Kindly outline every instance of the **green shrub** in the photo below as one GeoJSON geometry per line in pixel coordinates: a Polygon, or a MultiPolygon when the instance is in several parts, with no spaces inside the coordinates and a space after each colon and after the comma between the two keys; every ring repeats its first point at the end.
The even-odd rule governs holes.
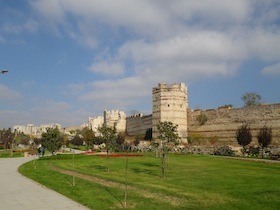
{"type": "Polygon", "coordinates": [[[193,132],[194,133],[189,133],[188,138],[188,143],[190,144],[197,145],[201,145],[206,143],[207,139],[205,136],[199,133],[193,132]]]}
{"type": "Polygon", "coordinates": [[[219,147],[214,153],[214,155],[227,156],[234,156],[235,152],[228,146],[221,146],[223,147],[219,147]]]}
{"type": "Polygon", "coordinates": [[[200,125],[204,125],[208,120],[208,119],[205,113],[201,113],[201,114],[197,116],[197,120],[199,124],[200,125]]]}

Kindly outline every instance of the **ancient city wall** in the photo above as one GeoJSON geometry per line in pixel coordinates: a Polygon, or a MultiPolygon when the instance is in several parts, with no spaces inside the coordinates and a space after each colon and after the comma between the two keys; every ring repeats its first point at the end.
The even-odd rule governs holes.
{"type": "Polygon", "coordinates": [[[127,135],[134,136],[141,134],[145,135],[145,134],[148,129],[152,128],[152,115],[149,115],[145,116],[142,114],[138,114],[126,118],[126,131],[127,135]]]}
{"type": "Polygon", "coordinates": [[[157,138],[157,130],[156,125],[161,121],[171,121],[174,125],[178,125],[178,133],[183,141],[186,136],[188,140],[195,139],[201,139],[203,141],[215,140],[217,144],[226,145],[238,146],[236,139],[236,130],[244,123],[249,123],[253,137],[252,145],[257,145],[257,136],[259,129],[266,125],[273,128],[272,129],[273,140],[272,145],[280,146],[280,104],[261,105],[244,108],[235,108],[225,107],[217,109],[205,110],[194,110],[188,109],[187,88],[184,83],[168,85],[159,82],[158,87],[153,87],[153,111],[151,115],[144,116],[143,114],[139,114],[127,117],[123,111],[115,110],[110,111],[104,110],[104,117],[92,118],[88,121],[94,131],[97,127],[95,126],[102,124],[103,118],[105,124],[112,127],[116,126],[118,132],[126,132],[128,135],[133,136],[141,134],[145,134],[148,129],[152,128],[153,132],[153,138],[157,138]],[[197,118],[201,115],[205,115],[207,120],[204,125],[197,118]]]}
{"type": "Polygon", "coordinates": [[[206,111],[200,110],[193,111],[189,109],[188,112],[188,128],[189,136],[195,134],[206,138],[217,137],[218,143],[223,144],[237,145],[236,136],[236,131],[242,123],[249,123],[252,132],[253,140],[252,145],[257,145],[257,134],[260,128],[266,125],[273,128],[272,129],[273,140],[272,144],[280,146],[280,104],[271,104],[269,105],[260,105],[251,107],[243,108],[230,109],[226,108],[207,110],[206,111]],[[200,123],[197,117],[202,114],[205,114],[207,121],[204,125],[200,125],[200,123]]]}

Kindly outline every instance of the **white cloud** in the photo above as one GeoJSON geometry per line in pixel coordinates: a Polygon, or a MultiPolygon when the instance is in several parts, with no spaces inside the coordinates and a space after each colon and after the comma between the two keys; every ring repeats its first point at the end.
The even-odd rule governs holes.
{"type": "Polygon", "coordinates": [[[80,97],[80,100],[94,103],[94,107],[103,107],[100,109],[119,108],[125,109],[128,106],[139,103],[143,98],[141,97],[146,97],[151,95],[151,90],[152,86],[147,85],[147,81],[143,81],[143,78],[135,76],[136,77],[130,77],[122,79],[114,80],[106,80],[93,82],[91,85],[92,90],[85,94],[80,97]]]}
{"type": "MultiPolygon", "coordinates": [[[[205,78],[229,77],[235,74],[239,69],[240,64],[245,61],[255,59],[259,61],[280,62],[280,31],[279,27],[280,13],[280,8],[278,0],[268,0],[250,1],[238,0],[234,1],[214,0],[197,1],[177,0],[163,0],[159,1],[143,0],[105,0],[101,1],[83,0],[79,1],[73,0],[38,0],[31,3],[35,10],[59,31],[63,31],[76,42],[83,45],[94,49],[91,66],[87,68],[96,74],[101,74],[105,80],[96,80],[89,86],[72,85],[70,92],[82,94],[79,100],[94,103],[95,109],[114,108],[122,108],[139,103],[144,99],[151,96],[151,88],[159,82],[185,82],[189,83],[205,78]]],[[[278,73],[277,66],[264,68],[262,73],[278,73]]]]}
{"type": "Polygon", "coordinates": [[[66,90],[62,91],[63,93],[64,94],[70,96],[74,95],[75,96],[76,96],[82,93],[83,89],[84,90],[86,86],[85,84],[70,84],[68,85],[66,90]]]}
{"type": "Polygon", "coordinates": [[[256,56],[262,59],[262,60],[269,61],[280,60],[280,28],[269,31],[263,28],[258,28],[258,29],[251,31],[248,33],[248,37],[245,38],[248,42],[248,47],[250,51],[251,56],[256,56]]]}
{"type": "Polygon", "coordinates": [[[123,75],[125,70],[123,65],[120,63],[109,63],[102,61],[101,62],[93,63],[89,69],[91,71],[95,73],[97,73],[109,76],[116,76],[123,75]]]}
{"type": "Polygon", "coordinates": [[[7,128],[11,127],[11,128],[15,125],[19,125],[23,124],[32,123],[31,117],[29,113],[25,112],[23,112],[12,110],[3,110],[5,111],[0,111],[1,121],[1,127],[3,128],[7,128]]]}
{"type": "Polygon", "coordinates": [[[0,37],[0,44],[3,43],[5,43],[5,39],[1,36],[0,37]]]}
{"type": "Polygon", "coordinates": [[[7,33],[12,33],[16,34],[20,33],[22,29],[21,25],[17,25],[9,23],[5,23],[3,26],[3,30],[7,33]]]}
{"type": "Polygon", "coordinates": [[[73,107],[67,103],[63,102],[60,102],[52,100],[45,100],[41,99],[33,102],[36,104],[31,108],[30,113],[32,120],[36,119],[36,124],[47,123],[59,123],[63,125],[63,126],[78,125],[81,123],[85,122],[90,113],[80,109],[81,110],[73,110],[73,107]]]}
{"type": "Polygon", "coordinates": [[[198,17],[197,21],[202,20],[208,23],[219,23],[217,24],[226,23],[241,23],[247,20],[249,15],[250,7],[248,1],[239,0],[235,1],[214,0],[194,1],[186,1],[176,0],[174,1],[169,1],[168,7],[171,8],[173,15],[182,18],[187,21],[191,21],[198,17]]]}
{"type": "Polygon", "coordinates": [[[1,126],[6,128],[11,127],[15,125],[22,125],[30,123],[37,125],[49,123],[58,123],[64,126],[74,126],[79,125],[87,121],[88,116],[92,116],[92,113],[81,108],[79,109],[75,109],[70,105],[64,102],[59,102],[51,100],[42,99],[32,100],[32,106],[28,109],[20,110],[14,111],[16,110],[10,110],[0,111],[1,122],[1,126]]]}
{"type": "Polygon", "coordinates": [[[9,100],[7,101],[17,100],[22,98],[22,95],[19,93],[13,90],[12,90],[5,86],[0,84],[0,99],[3,100],[9,100]]]}
{"type": "Polygon", "coordinates": [[[26,32],[31,33],[32,33],[36,32],[38,27],[38,23],[35,21],[31,19],[25,21],[21,21],[20,23],[14,23],[8,22],[3,25],[3,29],[2,30],[6,33],[19,34],[26,31],[26,32]]]}
{"type": "Polygon", "coordinates": [[[274,76],[280,76],[280,63],[276,63],[276,64],[269,66],[268,66],[264,68],[263,68],[261,72],[264,74],[274,76]]]}
{"type": "Polygon", "coordinates": [[[62,6],[61,1],[57,0],[40,0],[36,1],[30,1],[31,6],[39,13],[49,21],[53,23],[62,23],[64,20],[64,9],[62,6]]]}
{"type": "Polygon", "coordinates": [[[32,33],[36,32],[38,27],[38,23],[36,21],[29,19],[31,20],[27,20],[26,23],[25,22],[23,26],[24,30],[26,30],[28,32],[32,33]]]}

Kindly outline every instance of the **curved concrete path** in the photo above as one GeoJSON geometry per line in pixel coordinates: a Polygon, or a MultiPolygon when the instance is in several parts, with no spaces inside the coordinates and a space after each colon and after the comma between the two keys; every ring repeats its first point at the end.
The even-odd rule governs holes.
{"type": "Polygon", "coordinates": [[[25,157],[23,158],[0,158],[0,209],[7,210],[30,210],[34,209],[47,210],[84,210],[89,209],[56,192],[52,190],[45,188],[41,185],[21,175],[18,171],[18,167],[24,163],[29,161],[33,159],[33,157],[25,157]]]}

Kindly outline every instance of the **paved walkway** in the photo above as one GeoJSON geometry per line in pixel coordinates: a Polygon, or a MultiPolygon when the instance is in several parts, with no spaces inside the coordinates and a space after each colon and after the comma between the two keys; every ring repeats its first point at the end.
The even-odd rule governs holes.
{"type": "Polygon", "coordinates": [[[89,209],[56,192],[52,190],[45,188],[41,185],[21,175],[18,171],[18,167],[24,163],[29,161],[33,159],[33,157],[25,157],[23,158],[0,158],[0,209],[7,210],[31,210],[35,209],[46,210],[84,210],[89,209]]]}

